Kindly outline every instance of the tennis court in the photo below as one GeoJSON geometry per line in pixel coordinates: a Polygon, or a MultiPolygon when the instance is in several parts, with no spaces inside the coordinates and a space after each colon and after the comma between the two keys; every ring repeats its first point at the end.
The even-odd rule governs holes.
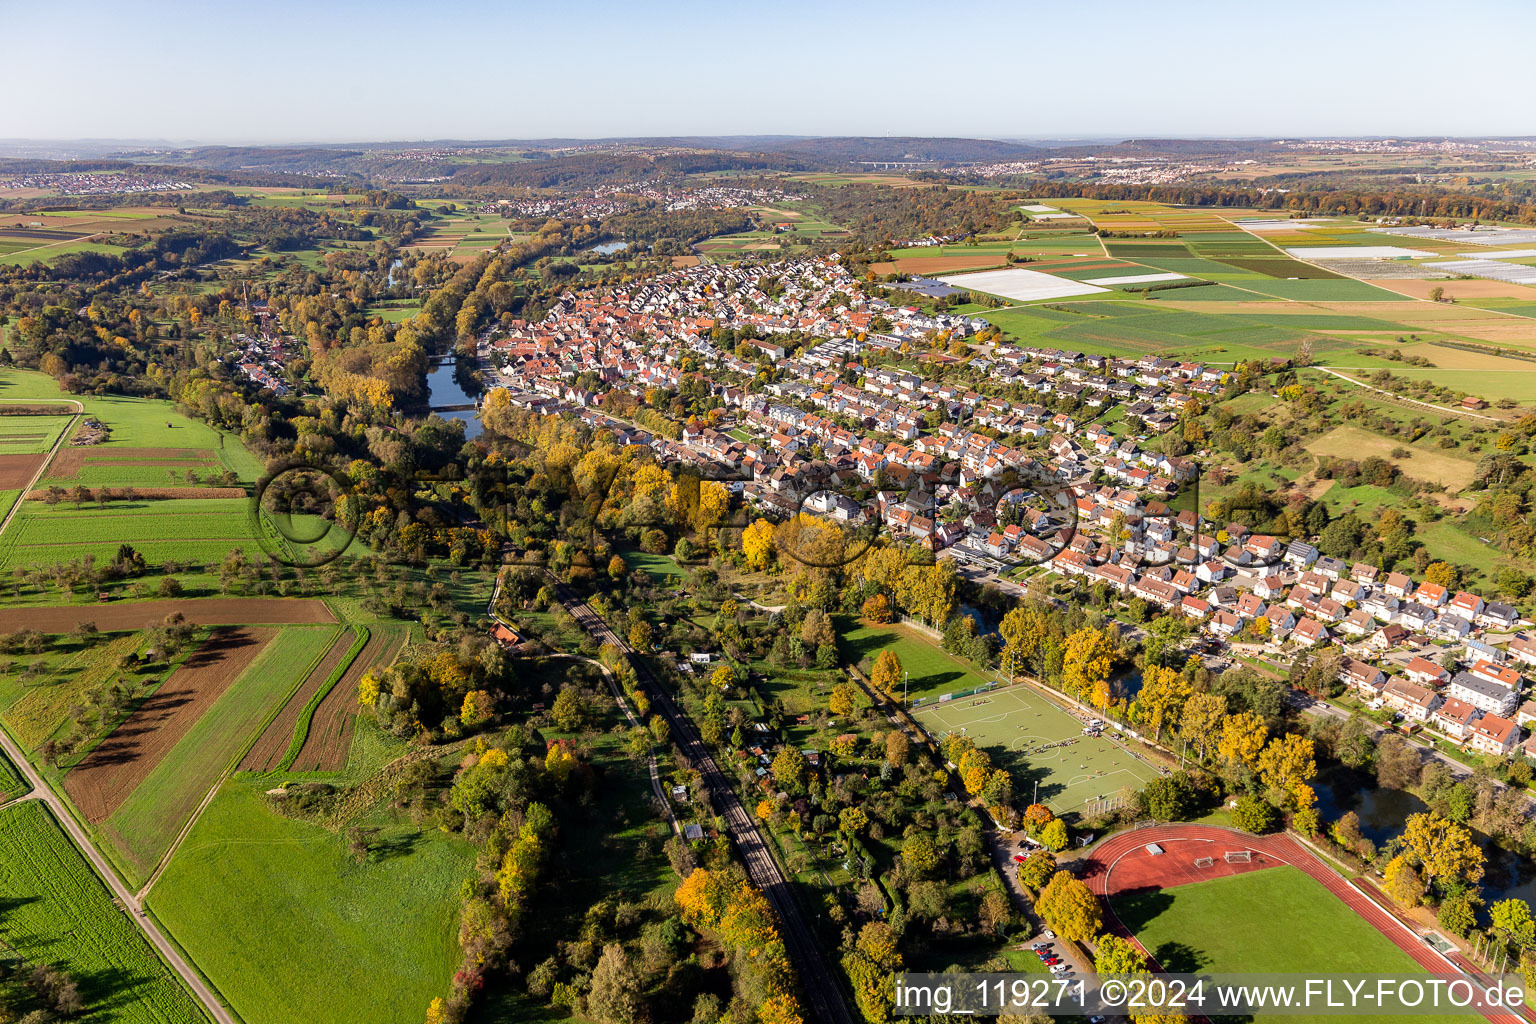
{"type": "Polygon", "coordinates": [[[937,739],[951,732],[963,732],[991,754],[995,763],[1014,772],[1016,798],[1022,803],[1033,802],[1037,780],[1039,799],[1059,816],[1090,809],[1090,805],[1116,797],[1124,789],[1138,790],[1161,772],[1113,738],[1112,728],[1099,738],[1082,735],[1085,722],[1026,686],[1015,686],[916,708],[911,714],[937,739]]]}

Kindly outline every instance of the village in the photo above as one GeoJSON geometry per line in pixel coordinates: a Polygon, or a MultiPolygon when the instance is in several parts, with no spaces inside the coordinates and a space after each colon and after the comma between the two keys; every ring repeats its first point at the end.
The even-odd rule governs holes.
{"type": "Polygon", "coordinates": [[[625,443],[649,446],[663,463],[681,463],[726,480],[751,513],[781,520],[803,512],[847,525],[877,524],[896,539],[931,549],[974,580],[1020,593],[1030,581],[1104,587],[1120,601],[1183,616],[1204,635],[1218,656],[1240,653],[1282,664],[1335,652],[1338,679],[1372,707],[1474,752],[1508,756],[1522,744],[1522,728],[1536,720],[1536,703],[1523,702],[1521,666],[1536,666],[1536,637],[1514,631],[1527,624],[1512,606],[1328,556],[1304,541],[1287,542],[1170,507],[1200,473],[1196,458],[1165,456],[1148,443],[1176,424],[1186,402],[1212,400],[1224,387],[1225,368],[1153,357],[1129,359],[1003,344],[977,316],[929,314],[870,295],[833,256],[745,267],[700,266],[674,272],[626,291],[565,297],[540,323],[518,322],[481,340],[481,359],[514,404],[546,414],[572,412],[625,443]],[[651,389],[676,389],[696,375],[719,404],[710,417],[668,438],[603,410],[599,394],[574,382],[579,375],[641,400],[651,389]],[[921,347],[935,334],[975,343],[974,383],[934,380],[882,363],[879,357],[921,347]],[[1127,433],[986,393],[1013,384],[1046,402],[1069,396],[1097,414],[1119,406],[1140,432],[1127,433]],[[721,328],[737,331],[734,349],[716,342],[721,328]]]}

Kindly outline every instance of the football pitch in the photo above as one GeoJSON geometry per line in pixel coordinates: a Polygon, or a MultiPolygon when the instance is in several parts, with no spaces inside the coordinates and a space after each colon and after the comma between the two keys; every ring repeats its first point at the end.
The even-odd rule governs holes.
{"type": "Polygon", "coordinates": [[[1059,816],[1084,810],[1101,800],[1116,797],[1123,789],[1138,790],[1160,773],[1158,768],[1133,753],[1106,729],[1104,736],[1090,737],[1082,734],[1084,722],[1033,690],[1021,685],[917,708],[911,714],[937,739],[956,731],[968,736],[993,756],[994,762],[1014,772],[1016,797],[1033,803],[1038,782],[1038,798],[1059,816]]]}

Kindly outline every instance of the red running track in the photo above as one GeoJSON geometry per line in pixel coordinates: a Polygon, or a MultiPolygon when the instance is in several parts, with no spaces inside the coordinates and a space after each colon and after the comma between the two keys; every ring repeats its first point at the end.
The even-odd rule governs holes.
{"type": "MultiPolygon", "coordinates": [[[[1150,827],[1112,835],[1096,846],[1085,861],[1081,877],[1105,903],[1114,932],[1135,942],[1151,960],[1150,954],[1119,920],[1108,897],[1124,892],[1152,888],[1168,888],[1288,863],[1309,875],[1411,957],[1429,973],[1447,974],[1447,961],[1405,929],[1405,925],[1356,890],[1312,852],[1287,834],[1257,836],[1219,827],[1202,825],[1168,825],[1150,827]],[[1251,864],[1226,864],[1225,852],[1252,850],[1251,864]],[[1214,862],[1211,868],[1196,869],[1193,860],[1210,856],[1214,862]],[[1148,854],[1144,847],[1156,842],[1167,851],[1159,856],[1148,854]]],[[[1525,1018],[1512,1013],[1484,1011],[1484,1017],[1499,1024],[1530,1024],[1525,1018]]],[[[1453,954],[1450,959],[1462,970],[1473,974],[1477,970],[1463,958],[1453,954]]]]}

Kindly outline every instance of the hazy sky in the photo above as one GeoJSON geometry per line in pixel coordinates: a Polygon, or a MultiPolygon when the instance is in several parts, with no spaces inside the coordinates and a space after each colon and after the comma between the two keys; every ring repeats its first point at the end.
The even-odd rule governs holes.
{"type": "Polygon", "coordinates": [[[0,138],[148,138],[225,141],[469,139],[701,134],[1060,136],[1089,135],[1536,134],[1529,79],[1536,42],[1536,3],[1531,0],[1367,0],[1063,2],[802,2],[468,2],[151,0],[144,2],[0,0],[7,90],[0,104],[0,138]]]}

